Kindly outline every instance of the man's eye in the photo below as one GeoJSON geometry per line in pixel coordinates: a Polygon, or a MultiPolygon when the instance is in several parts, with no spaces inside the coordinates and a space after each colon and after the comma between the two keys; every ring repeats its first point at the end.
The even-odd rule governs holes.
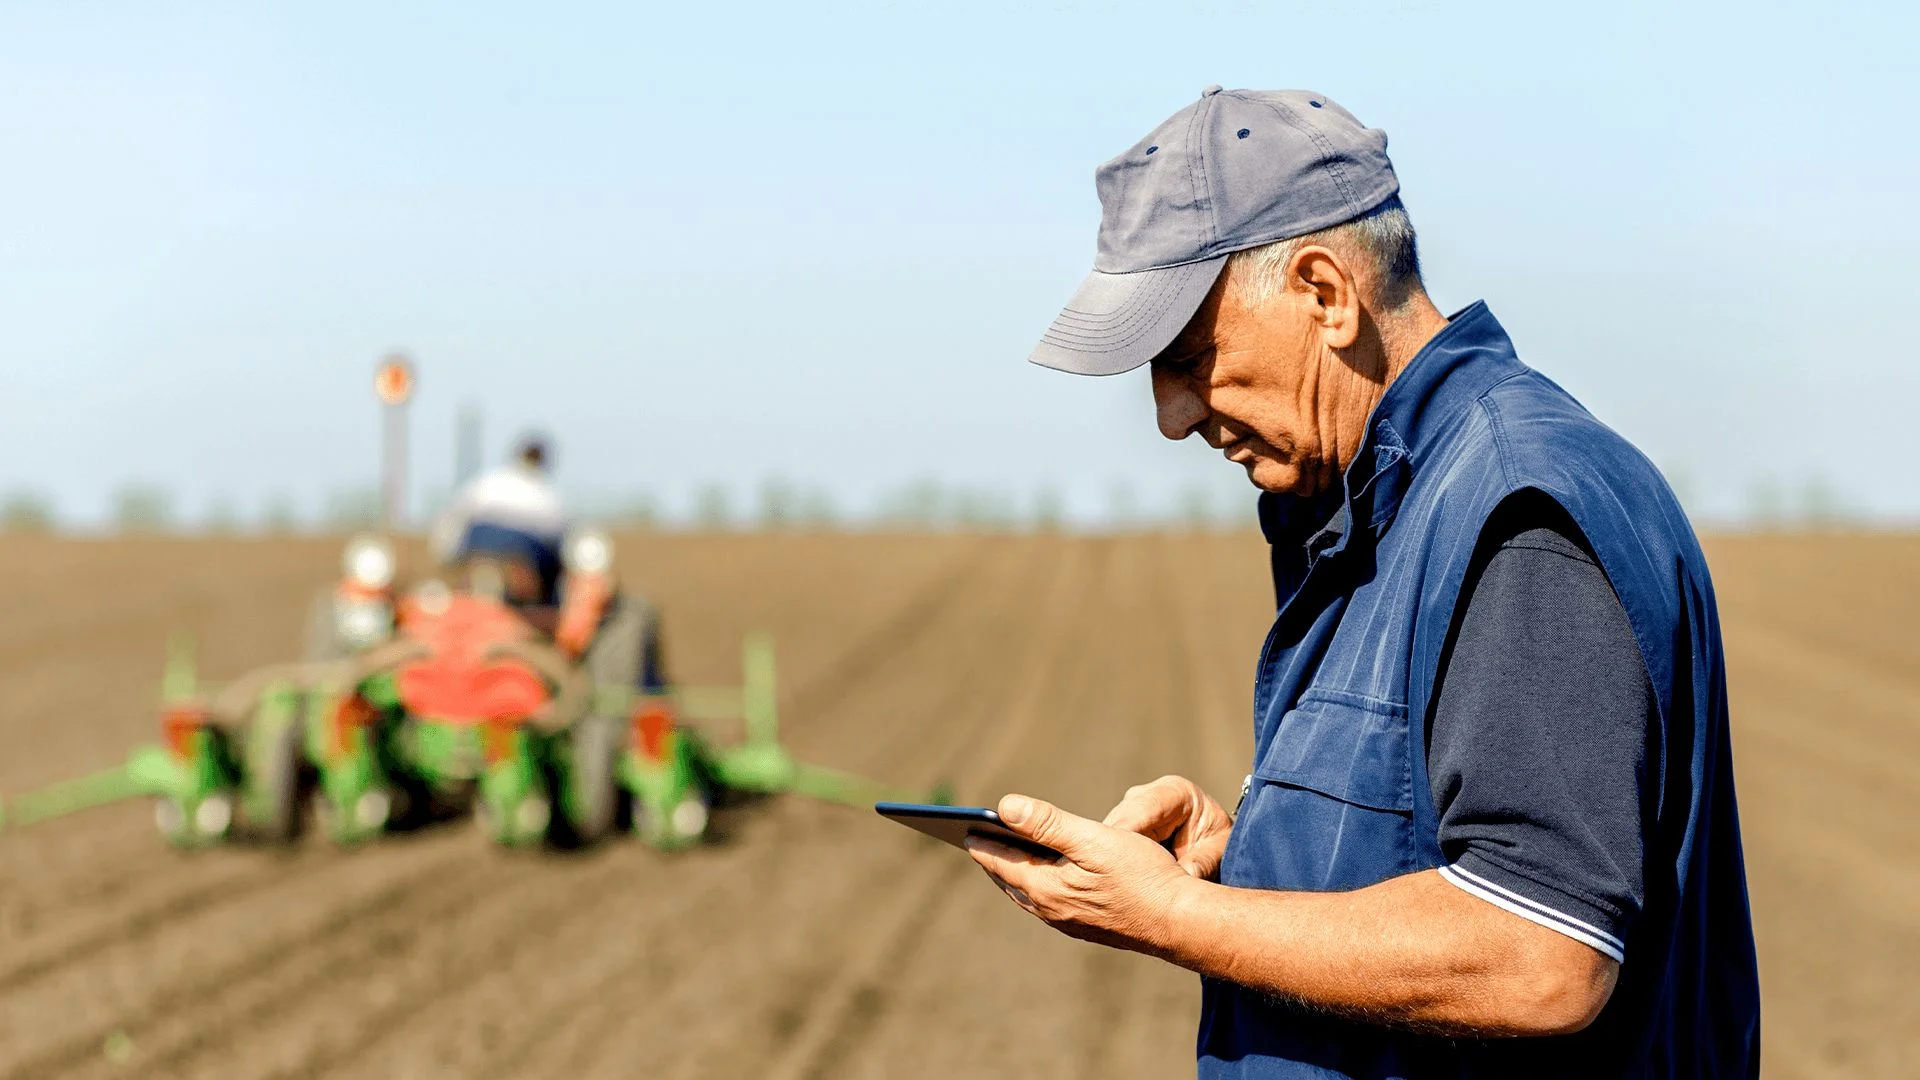
{"type": "Polygon", "coordinates": [[[1214,350],[1210,347],[1200,347],[1181,352],[1171,348],[1152,361],[1153,370],[1166,377],[1183,378],[1192,376],[1197,370],[1201,363],[1211,357],[1214,350]]]}

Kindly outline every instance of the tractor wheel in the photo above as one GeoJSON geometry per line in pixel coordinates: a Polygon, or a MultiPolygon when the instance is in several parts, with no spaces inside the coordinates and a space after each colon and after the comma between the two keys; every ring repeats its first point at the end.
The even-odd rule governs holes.
{"type": "Polygon", "coordinates": [[[595,689],[596,710],[573,724],[570,743],[570,838],[575,843],[589,844],[601,840],[620,823],[623,798],[617,771],[620,756],[625,749],[627,722],[620,713],[600,711],[600,695],[615,687],[633,692],[643,688],[652,664],[654,612],[650,605],[633,597],[616,597],[581,662],[595,689]]]}
{"type": "Polygon", "coordinates": [[[253,790],[243,804],[248,809],[250,830],[261,839],[275,843],[288,843],[298,838],[302,826],[304,765],[303,746],[305,706],[304,700],[301,709],[275,732],[265,733],[270,741],[267,745],[248,747],[249,782],[253,790]]]}
{"type": "Polygon", "coordinates": [[[643,602],[627,597],[616,597],[583,658],[583,664],[597,691],[607,687],[638,688],[646,671],[652,618],[651,608],[643,602]]]}
{"type": "Polygon", "coordinates": [[[613,828],[618,814],[621,793],[617,775],[618,758],[623,748],[624,724],[614,716],[590,715],[580,719],[571,728],[569,742],[568,792],[565,806],[570,839],[581,844],[591,844],[604,839],[613,828]]]}

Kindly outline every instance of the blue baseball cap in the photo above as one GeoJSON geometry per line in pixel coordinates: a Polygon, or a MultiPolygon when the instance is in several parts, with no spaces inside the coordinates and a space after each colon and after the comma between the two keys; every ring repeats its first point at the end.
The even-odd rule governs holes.
{"type": "Polygon", "coordinates": [[[1095,177],[1102,213],[1095,266],[1031,354],[1032,363],[1078,374],[1119,374],[1148,362],[1174,340],[1203,303],[1232,252],[1315,232],[1359,217],[1397,194],[1399,185],[1387,153],[1387,134],[1368,127],[1324,95],[1308,91],[1225,90],[1213,85],[1126,152],[1098,167],[1095,177]]]}

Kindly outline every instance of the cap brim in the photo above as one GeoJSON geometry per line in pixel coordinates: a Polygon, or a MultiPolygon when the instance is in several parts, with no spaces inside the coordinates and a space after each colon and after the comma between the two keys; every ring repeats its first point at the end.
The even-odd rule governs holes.
{"type": "Polygon", "coordinates": [[[1230,256],[1224,255],[1203,261],[1125,274],[1090,273],[1029,357],[1031,363],[1076,374],[1111,375],[1129,371],[1147,362],[1171,344],[1201,306],[1230,256]]]}

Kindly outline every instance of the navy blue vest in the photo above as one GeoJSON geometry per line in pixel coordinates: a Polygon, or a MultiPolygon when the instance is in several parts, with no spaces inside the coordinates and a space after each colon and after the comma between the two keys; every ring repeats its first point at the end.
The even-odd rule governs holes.
{"type": "Polygon", "coordinates": [[[1758,1069],[1758,986],[1733,786],[1720,630],[1705,560],[1678,502],[1651,462],[1552,382],[1521,363],[1492,313],[1479,303],[1456,316],[1388,387],[1341,491],[1315,506],[1272,495],[1261,499],[1280,608],[1257,667],[1254,775],[1227,848],[1220,881],[1239,888],[1348,891],[1443,864],[1426,766],[1426,729],[1443,648],[1475,543],[1493,510],[1511,494],[1534,488],[1562,504],[1584,533],[1626,610],[1658,700],[1659,804],[1647,845],[1645,909],[1628,937],[1620,983],[1598,1022],[1574,1037],[1478,1042],[1413,1035],[1332,1019],[1217,980],[1205,981],[1198,1045],[1200,1077],[1583,1075],[1749,1076],[1758,1069]]]}

